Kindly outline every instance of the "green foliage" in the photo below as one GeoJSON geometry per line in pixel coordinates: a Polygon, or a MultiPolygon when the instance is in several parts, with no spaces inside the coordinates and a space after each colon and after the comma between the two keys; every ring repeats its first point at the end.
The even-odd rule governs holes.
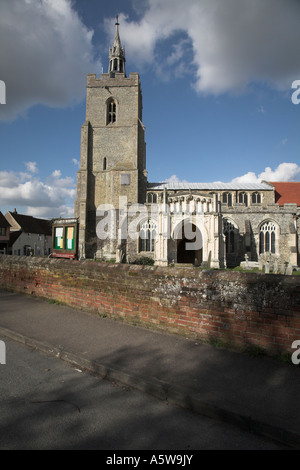
{"type": "Polygon", "coordinates": [[[143,265],[152,266],[154,265],[154,261],[153,259],[149,257],[143,256],[138,258],[130,264],[143,265]]]}

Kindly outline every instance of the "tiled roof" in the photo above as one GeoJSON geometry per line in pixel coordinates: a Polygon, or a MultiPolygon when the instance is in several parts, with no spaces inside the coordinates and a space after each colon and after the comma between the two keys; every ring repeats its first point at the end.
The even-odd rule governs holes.
{"type": "Polygon", "coordinates": [[[23,232],[30,233],[42,234],[51,236],[52,230],[51,221],[44,219],[39,219],[32,216],[25,215],[19,214],[15,212],[10,212],[11,215],[20,226],[23,232]]]}
{"type": "Polygon", "coordinates": [[[273,182],[269,184],[272,184],[275,188],[275,202],[282,206],[286,203],[296,203],[300,207],[300,182],[273,182]]]}
{"type": "Polygon", "coordinates": [[[6,218],[5,217],[0,210],[0,227],[10,227],[10,225],[6,218]]]}

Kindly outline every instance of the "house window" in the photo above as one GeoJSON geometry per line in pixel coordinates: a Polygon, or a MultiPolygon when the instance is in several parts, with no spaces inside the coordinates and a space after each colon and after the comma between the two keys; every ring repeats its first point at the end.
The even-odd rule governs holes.
{"type": "Polygon", "coordinates": [[[116,122],[116,117],[117,109],[116,102],[112,99],[110,99],[107,104],[107,124],[112,124],[116,122]]]}
{"type": "Polygon", "coordinates": [[[157,226],[155,222],[151,220],[146,220],[141,226],[140,230],[139,247],[139,251],[142,252],[154,252],[155,240],[157,232],[157,226]]]}
{"type": "Polygon", "coordinates": [[[276,250],[276,246],[277,230],[276,225],[272,222],[271,221],[264,223],[260,228],[260,254],[267,253],[271,253],[275,254],[276,250]]]}
{"type": "Polygon", "coordinates": [[[261,204],[261,194],[257,192],[253,193],[252,194],[252,204],[261,204]]]}
{"type": "Polygon", "coordinates": [[[238,233],[238,229],[237,228],[232,222],[228,220],[224,220],[223,225],[223,232],[225,236],[225,238],[226,254],[230,254],[235,252],[236,238],[236,234],[238,233]]]}

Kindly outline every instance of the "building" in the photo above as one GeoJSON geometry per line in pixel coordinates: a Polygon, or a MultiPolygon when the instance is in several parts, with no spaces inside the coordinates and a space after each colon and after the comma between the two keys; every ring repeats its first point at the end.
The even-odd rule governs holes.
{"type": "Polygon", "coordinates": [[[1,211],[0,213],[0,253],[5,254],[9,253],[8,252],[8,248],[10,231],[10,225],[2,213],[1,211]]]}
{"type": "Polygon", "coordinates": [[[79,220],[79,252],[81,258],[96,258],[121,262],[133,262],[142,257],[152,258],[155,264],[165,266],[171,263],[185,263],[218,268],[236,266],[246,260],[253,263],[273,262],[279,264],[299,265],[299,241],[300,183],[272,183],[263,181],[258,184],[210,183],[149,183],[147,179],[146,160],[145,128],[142,121],[142,93],[139,73],[126,74],[125,61],[125,50],[121,43],[117,21],[114,43],[109,52],[109,64],[108,73],[102,73],[98,79],[94,73],[87,76],[86,120],[81,129],[81,163],[77,181],[77,199],[75,205],[75,215],[79,220]]]}
{"type": "Polygon", "coordinates": [[[10,237],[8,249],[8,254],[23,256],[47,256],[51,253],[52,241],[52,230],[51,221],[44,219],[35,218],[31,216],[18,214],[15,208],[14,212],[9,211],[5,214],[5,218],[10,225],[10,237]]]}

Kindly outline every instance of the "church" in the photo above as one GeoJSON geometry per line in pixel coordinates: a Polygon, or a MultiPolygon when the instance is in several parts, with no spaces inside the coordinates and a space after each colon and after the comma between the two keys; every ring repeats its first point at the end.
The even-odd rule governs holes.
{"type": "Polygon", "coordinates": [[[126,73],[125,49],[122,45],[119,33],[119,24],[117,19],[114,43],[109,50],[109,64],[108,73],[102,73],[98,79],[94,73],[87,76],[86,119],[81,130],[81,160],[77,178],[77,198],[75,204],[75,217],[79,220],[78,239],[79,257],[126,263],[139,262],[142,258],[152,260],[155,265],[164,266],[180,263],[202,267],[216,268],[235,267],[246,261],[248,265],[256,266],[270,263],[274,266],[299,266],[300,200],[300,183],[262,182],[258,184],[222,183],[151,183],[147,180],[145,130],[142,119],[143,112],[141,81],[138,73],[126,73]]]}

